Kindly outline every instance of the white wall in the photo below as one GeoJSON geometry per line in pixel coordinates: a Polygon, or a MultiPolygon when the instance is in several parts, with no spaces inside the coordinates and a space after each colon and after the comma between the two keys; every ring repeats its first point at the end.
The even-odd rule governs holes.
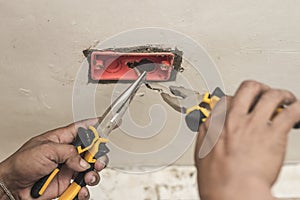
{"type": "MultiPolygon", "coordinates": [[[[45,131],[72,122],[72,88],[77,71],[83,59],[81,51],[97,41],[102,41],[113,35],[126,30],[151,26],[173,29],[193,38],[197,42],[204,46],[218,66],[224,81],[227,93],[233,93],[240,82],[246,79],[255,79],[277,87],[289,89],[299,96],[300,92],[299,82],[300,66],[300,16],[299,11],[300,1],[294,0],[285,1],[275,0],[246,0],[242,1],[234,0],[221,1],[213,0],[209,1],[195,0],[182,1],[178,0],[169,1],[143,0],[122,1],[94,0],[89,1],[71,0],[35,1],[31,0],[17,1],[8,1],[0,0],[0,42],[1,46],[0,61],[0,87],[1,91],[0,106],[1,147],[0,158],[4,158],[14,151],[28,138],[45,131]]],[[[291,132],[287,158],[287,162],[298,162],[300,158],[299,150],[300,146],[300,132],[291,132]]],[[[190,148],[176,164],[192,165],[192,154],[193,148],[190,148]]],[[[109,103],[108,99],[102,101],[104,108],[109,103]]]]}

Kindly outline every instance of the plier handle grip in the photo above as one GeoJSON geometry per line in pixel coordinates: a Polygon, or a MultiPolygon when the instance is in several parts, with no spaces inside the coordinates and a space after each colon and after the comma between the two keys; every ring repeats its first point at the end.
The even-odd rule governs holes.
{"type": "MultiPolygon", "coordinates": [[[[72,183],[63,194],[59,199],[63,200],[68,199],[76,199],[78,193],[80,189],[86,185],[84,181],[84,175],[88,172],[94,170],[94,164],[97,159],[107,154],[109,150],[106,144],[109,141],[105,138],[101,138],[95,127],[91,126],[87,129],[80,127],[78,128],[78,132],[76,138],[72,144],[76,147],[77,153],[81,155],[91,166],[89,169],[83,172],[79,173],[72,183]]],[[[61,162],[50,174],[43,177],[36,182],[33,186],[31,190],[31,195],[33,198],[37,198],[43,195],[49,185],[60,170],[63,164],[61,162]]]]}
{"type": "MultiPolygon", "coordinates": [[[[76,199],[80,189],[86,185],[84,178],[85,174],[90,171],[94,170],[94,164],[97,159],[107,154],[109,150],[106,144],[108,141],[107,137],[117,125],[119,125],[123,116],[129,107],[130,104],[137,91],[144,82],[146,78],[147,72],[142,72],[144,73],[140,73],[138,79],[129,86],[105,111],[102,118],[93,126],[91,126],[87,129],[82,128],[78,128],[78,132],[76,138],[73,142],[73,144],[76,148],[78,153],[92,166],[85,171],[78,174],[74,180],[58,199],[60,200],[71,200],[76,199]]],[[[61,162],[50,174],[43,177],[35,183],[31,190],[31,197],[36,198],[41,197],[53,179],[57,174],[60,170],[63,164],[61,162]]]]}
{"type": "Polygon", "coordinates": [[[218,86],[213,92],[211,95],[209,92],[205,93],[202,100],[198,105],[191,107],[186,110],[186,114],[185,119],[187,125],[192,131],[197,132],[201,123],[205,122],[206,120],[217,103],[225,94],[218,86]]]}

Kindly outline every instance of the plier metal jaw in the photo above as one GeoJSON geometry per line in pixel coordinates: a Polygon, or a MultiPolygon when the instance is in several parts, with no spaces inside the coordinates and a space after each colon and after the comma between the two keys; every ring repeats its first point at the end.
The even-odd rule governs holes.
{"type": "Polygon", "coordinates": [[[203,95],[198,92],[188,89],[185,88],[181,86],[170,86],[169,89],[171,93],[172,94],[165,92],[160,92],[161,96],[165,102],[175,110],[177,111],[185,114],[189,108],[190,108],[195,105],[203,99],[203,95]]]}
{"type": "Polygon", "coordinates": [[[197,132],[201,123],[205,122],[209,116],[212,110],[218,101],[225,95],[223,91],[218,87],[211,94],[207,92],[203,95],[198,92],[193,91],[180,86],[181,87],[175,86],[169,86],[170,91],[174,96],[169,95],[168,93],[162,92],[161,95],[164,101],[170,105],[173,109],[186,115],[185,120],[187,125],[193,132],[197,132]]]}

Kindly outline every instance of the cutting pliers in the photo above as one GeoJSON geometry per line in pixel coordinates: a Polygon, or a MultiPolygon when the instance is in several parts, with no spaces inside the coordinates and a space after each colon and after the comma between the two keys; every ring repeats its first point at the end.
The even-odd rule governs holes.
{"type": "Polygon", "coordinates": [[[218,101],[225,95],[223,91],[218,87],[212,93],[206,92],[205,94],[201,94],[198,92],[187,89],[181,86],[170,86],[169,88],[173,96],[165,92],[161,92],[161,95],[164,101],[177,111],[185,114],[185,120],[188,127],[194,132],[198,131],[200,124],[204,122],[210,114],[212,110],[218,101]]]}
{"type": "MultiPolygon", "coordinates": [[[[146,72],[144,72],[139,75],[138,79],[127,88],[107,109],[102,116],[103,118],[97,122],[94,126],[90,126],[88,129],[80,128],[78,130],[77,136],[73,143],[77,150],[78,154],[80,154],[91,166],[88,170],[79,173],[77,176],[69,186],[58,199],[61,200],[71,200],[79,198],[77,195],[82,187],[86,186],[84,179],[85,174],[90,171],[94,170],[94,165],[97,159],[107,154],[109,150],[106,144],[108,141],[107,137],[112,131],[115,127],[119,125],[132,100],[140,86],[145,82],[146,72]]],[[[60,163],[54,171],[37,181],[32,188],[31,195],[33,198],[37,198],[43,194],[53,179],[61,169],[63,163],[60,163]]]]}
{"type": "MultiPolygon", "coordinates": [[[[201,123],[205,122],[208,117],[209,117],[211,112],[217,103],[225,94],[218,86],[212,93],[207,92],[203,95],[198,92],[193,91],[180,86],[170,86],[169,88],[173,96],[165,92],[161,92],[161,95],[164,101],[177,111],[181,112],[181,113],[185,114],[185,120],[187,125],[192,132],[197,132],[201,123]]],[[[293,127],[297,129],[300,128],[300,121],[293,127]]],[[[285,108],[281,107],[277,109],[276,113],[280,112],[285,108]]]]}

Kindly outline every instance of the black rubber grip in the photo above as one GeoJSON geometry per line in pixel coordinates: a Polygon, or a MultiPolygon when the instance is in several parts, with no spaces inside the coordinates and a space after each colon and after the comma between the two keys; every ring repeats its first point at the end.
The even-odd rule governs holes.
{"type": "Polygon", "coordinates": [[[198,132],[199,127],[202,122],[202,119],[206,117],[205,116],[200,110],[195,110],[186,115],[185,119],[186,123],[190,130],[192,130],[194,132],[198,132]]]}
{"type": "MultiPolygon", "coordinates": [[[[91,167],[85,171],[83,172],[78,173],[78,174],[74,180],[77,184],[81,186],[81,188],[86,186],[86,184],[84,180],[85,174],[89,172],[94,170],[94,163],[90,163],[91,167]]],[[[78,200],[78,193],[75,198],[72,200],[78,200]]]]}
{"type": "MultiPolygon", "coordinates": [[[[86,185],[85,180],[84,182],[84,178],[85,174],[93,170],[94,170],[94,163],[90,163],[91,167],[90,168],[83,172],[78,173],[77,177],[74,180],[76,183],[82,187],[85,187],[86,185]]],[[[98,152],[95,154],[94,158],[97,159],[105,155],[110,151],[108,147],[107,147],[105,143],[100,143],[98,152]]],[[[72,200],[78,200],[78,193],[75,198],[72,200]]]]}
{"type": "MultiPolygon", "coordinates": [[[[40,191],[49,178],[50,176],[53,172],[43,177],[36,182],[31,189],[31,193],[30,193],[33,198],[37,198],[41,196],[39,193],[40,193],[40,191]]],[[[59,164],[57,167],[57,169],[60,169],[62,165],[63,164],[59,164]]]]}
{"type": "Polygon", "coordinates": [[[47,175],[38,180],[33,186],[31,190],[31,195],[33,198],[37,198],[41,196],[39,193],[41,189],[45,183],[48,179],[50,175],[51,174],[47,175]]]}
{"type": "Polygon", "coordinates": [[[294,129],[299,129],[300,127],[300,123],[299,121],[296,125],[295,123],[294,129]]]}

